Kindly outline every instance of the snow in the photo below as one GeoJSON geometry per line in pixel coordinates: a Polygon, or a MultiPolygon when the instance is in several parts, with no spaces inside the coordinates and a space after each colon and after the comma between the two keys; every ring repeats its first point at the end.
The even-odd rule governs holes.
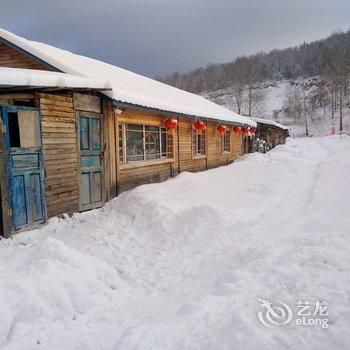
{"type": "MultiPolygon", "coordinates": [[[[265,82],[262,89],[265,95],[264,102],[258,114],[284,125],[288,126],[290,133],[295,136],[305,136],[305,132],[304,117],[300,120],[291,120],[285,113],[287,94],[288,90],[293,86],[294,82],[291,80],[280,80],[282,81],[265,82]]],[[[320,136],[331,135],[333,127],[337,133],[339,133],[339,123],[340,125],[339,108],[332,119],[331,114],[330,105],[325,109],[318,107],[308,117],[308,131],[310,136],[320,136]]],[[[232,86],[227,88],[209,92],[203,92],[203,96],[229,109],[236,110],[237,108],[235,104],[234,91],[232,86]]],[[[345,102],[343,113],[343,131],[350,136],[350,104],[345,102]]],[[[314,87],[311,83],[315,78],[305,78],[300,81],[306,86],[311,85],[305,92],[308,97],[314,87]]],[[[242,114],[245,115],[244,107],[242,114]]]]}
{"type": "Polygon", "coordinates": [[[248,125],[255,127],[257,125],[250,120],[210,101],[202,97],[170,86],[121,68],[90,58],[59,49],[49,45],[37,42],[27,40],[12,33],[0,28],[0,37],[28,52],[64,72],[94,79],[108,81],[113,89],[105,94],[115,100],[135,105],[158,109],[163,111],[179,113],[192,116],[248,125]]]}
{"type": "Polygon", "coordinates": [[[282,129],[286,130],[290,129],[287,126],[283,125],[272,120],[267,119],[263,118],[253,118],[251,117],[249,118],[258,123],[261,123],[269,125],[275,126],[282,129]]]}
{"type": "Polygon", "coordinates": [[[293,139],[265,154],[247,154],[231,165],[196,174],[184,173],[164,183],[141,186],[119,196],[100,209],[75,215],[71,218],[49,220],[49,224],[39,229],[19,234],[0,243],[0,342],[2,349],[236,349],[350,349],[350,307],[349,303],[350,269],[350,188],[348,181],[350,166],[350,138],[344,135],[341,140],[337,137],[293,139]],[[260,309],[258,297],[276,303],[282,301],[293,307],[298,300],[326,300],[329,304],[329,328],[299,326],[292,324],[269,329],[258,322],[257,313],[260,309]]]}
{"type": "Polygon", "coordinates": [[[0,67],[0,87],[22,86],[25,87],[29,86],[36,87],[48,87],[71,88],[82,88],[102,90],[110,88],[107,82],[99,81],[75,75],[58,72],[51,72],[38,70],[14,68],[10,68],[0,67]]]}

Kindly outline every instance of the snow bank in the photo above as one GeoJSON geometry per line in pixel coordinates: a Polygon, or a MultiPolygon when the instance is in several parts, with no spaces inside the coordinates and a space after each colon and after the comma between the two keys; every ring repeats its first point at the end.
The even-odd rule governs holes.
{"type": "Polygon", "coordinates": [[[109,92],[103,92],[108,96],[115,100],[141,106],[198,117],[206,118],[234,123],[256,126],[255,122],[237,114],[202,97],[170,86],[140,75],[112,65],[107,63],[59,49],[49,45],[27,40],[14,34],[0,28],[0,37],[1,37],[64,72],[89,78],[108,81],[113,89],[109,92]]]}
{"type": "Polygon", "coordinates": [[[84,88],[101,90],[105,89],[109,89],[109,84],[106,82],[90,79],[75,75],[58,72],[53,72],[29,69],[10,68],[0,67],[0,87],[22,86],[25,87],[29,86],[36,87],[48,87],[71,88],[84,88]]]}
{"type": "Polygon", "coordinates": [[[47,226],[0,242],[0,304],[1,320],[0,343],[4,349],[35,348],[39,342],[44,349],[214,349],[279,349],[284,347],[294,349],[346,349],[350,347],[349,328],[350,241],[349,236],[350,219],[348,215],[350,192],[346,177],[350,169],[350,138],[345,137],[340,141],[336,138],[289,140],[287,146],[279,146],[267,154],[248,155],[228,166],[197,174],[185,173],[164,183],[142,186],[121,195],[101,209],[75,215],[71,218],[51,220],[47,226]],[[328,300],[331,325],[328,329],[290,325],[274,329],[267,328],[258,322],[256,314],[260,310],[257,298],[294,305],[297,300],[328,300]]]}

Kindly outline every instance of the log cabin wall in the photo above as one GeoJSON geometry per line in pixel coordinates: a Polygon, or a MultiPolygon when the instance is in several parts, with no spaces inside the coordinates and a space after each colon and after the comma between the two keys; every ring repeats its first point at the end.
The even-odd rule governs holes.
{"type": "MultiPolygon", "coordinates": [[[[213,168],[231,163],[239,156],[241,155],[241,136],[230,131],[230,151],[226,152],[223,152],[222,147],[222,136],[217,130],[218,123],[212,122],[207,122],[207,133],[208,147],[207,158],[208,169],[213,168]]],[[[227,128],[230,129],[230,127],[227,128]]]]}
{"type": "Polygon", "coordinates": [[[121,157],[122,150],[119,146],[120,142],[119,137],[119,128],[121,123],[155,126],[161,126],[168,117],[154,113],[142,111],[130,108],[125,108],[121,114],[115,114],[115,124],[116,154],[117,174],[116,178],[117,184],[117,194],[133,188],[141,184],[154,183],[163,181],[178,174],[178,164],[177,157],[178,153],[177,136],[177,131],[175,130],[168,131],[169,135],[172,139],[173,149],[173,156],[171,159],[161,160],[153,160],[122,164],[121,157]]]}
{"type": "Polygon", "coordinates": [[[35,59],[5,44],[0,42],[0,66],[4,67],[17,68],[33,69],[42,70],[51,70],[51,69],[35,60],[35,59]]]}
{"type": "Polygon", "coordinates": [[[192,147],[192,136],[194,119],[182,117],[178,118],[178,128],[170,132],[173,134],[173,155],[172,159],[165,160],[143,161],[126,164],[122,164],[120,157],[122,151],[119,146],[120,142],[119,137],[119,124],[124,123],[161,126],[168,116],[158,115],[155,113],[142,111],[130,108],[126,108],[119,114],[114,115],[115,121],[115,135],[116,163],[117,173],[116,178],[117,194],[143,184],[159,182],[175,176],[180,172],[186,171],[193,172],[202,171],[231,163],[242,154],[242,137],[232,132],[230,134],[230,151],[222,153],[222,136],[216,130],[218,123],[212,122],[207,122],[206,133],[206,155],[202,156],[193,156],[192,147]]]}
{"type": "MultiPolygon", "coordinates": [[[[198,156],[194,157],[192,151],[192,140],[193,126],[194,120],[189,118],[185,118],[181,117],[183,118],[179,118],[179,123],[178,128],[179,136],[178,140],[179,144],[179,172],[187,171],[192,172],[203,171],[207,169],[207,156],[198,156]]],[[[206,153],[208,148],[208,134],[206,130],[206,153]]]]}

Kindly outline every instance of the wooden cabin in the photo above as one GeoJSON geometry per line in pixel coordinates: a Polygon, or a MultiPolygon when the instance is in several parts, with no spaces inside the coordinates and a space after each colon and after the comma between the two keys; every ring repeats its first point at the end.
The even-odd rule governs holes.
{"type": "Polygon", "coordinates": [[[51,217],[97,208],[120,193],[139,185],[163,181],[185,171],[201,171],[231,163],[239,156],[246,152],[241,134],[232,131],[234,126],[256,127],[256,123],[200,97],[110,65],[43,44],[34,43],[0,29],[0,199],[0,235],[7,237],[14,233],[40,226],[51,217]]]}
{"type": "Polygon", "coordinates": [[[249,118],[257,123],[257,128],[255,138],[250,140],[250,144],[249,148],[253,153],[258,151],[262,152],[266,152],[278,145],[286,143],[286,139],[289,135],[289,131],[288,127],[274,121],[268,119],[258,118],[249,118]]]}

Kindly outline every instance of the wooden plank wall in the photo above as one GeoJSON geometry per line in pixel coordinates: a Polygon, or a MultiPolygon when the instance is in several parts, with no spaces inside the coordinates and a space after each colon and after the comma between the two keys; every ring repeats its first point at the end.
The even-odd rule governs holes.
{"type": "MultiPolygon", "coordinates": [[[[207,157],[199,157],[193,158],[192,153],[192,133],[194,120],[187,118],[179,118],[179,124],[178,128],[179,136],[179,172],[187,171],[192,172],[202,171],[207,169],[207,157]]],[[[208,142],[208,136],[207,139],[208,142]]]]}
{"type": "Polygon", "coordinates": [[[48,217],[59,216],[65,213],[79,212],[79,192],[77,164],[78,166],[77,153],[76,116],[76,112],[73,107],[72,93],[38,93],[40,107],[42,118],[42,131],[43,153],[45,168],[45,180],[48,217]]]}
{"type": "Polygon", "coordinates": [[[222,136],[216,129],[219,124],[211,121],[207,123],[208,147],[208,169],[213,168],[231,163],[239,156],[241,155],[241,136],[233,133],[232,131],[230,134],[230,152],[222,153],[222,136]]]}
{"type": "Polygon", "coordinates": [[[10,47],[3,43],[0,43],[0,66],[4,67],[21,68],[30,69],[47,70],[51,70],[44,65],[39,63],[34,59],[27,56],[23,53],[11,47],[10,47]]]}
{"type": "Polygon", "coordinates": [[[174,161],[170,163],[168,162],[161,162],[150,165],[144,164],[141,166],[131,167],[123,165],[119,161],[119,153],[118,151],[119,147],[118,122],[124,122],[151,125],[161,125],[163,121],[167,119],[167,117],[151,113],[128,108],[119,115],[115,115],[116,122],[115,135],[116,133],[117,156],[117,189],[118,193],[128,190],[142,184],[161,182],[177,174],[178,173],[177,164],[177,135],[175,130],[173,137],[174,147],[174,161]]]}
{"type": "MultiPolygon", "coordinates": [[[[231,163],[242,154],[242,137],[231,132],[231,152],[222,155],[221,135],[216,130],[218,124],[214,122],[208,122],[206,130],[207,151],[207,155],[202,157],[192,157],[192,133],[194,120],[189,118],[179,118],[178,130],[174,131],[174,163],[161,163],[149,165],[146,163],[134,167],[131,165],[126,167],[119,162],[119,156],[117,155],[117,180],[118,193],[128,190],[142,184],[164,181],[172,176],[176,176],[179,172],[186,171],[193,172],[202,171],[231,163]]],[[[118,122],[124,122],[154,125],[160,125],[167,117],[146,112],[131,109],[127,109],[119,115],[116,115],[116,145],[119,145],[117,126],[118,122]]]]}
{"type": "Polygon", "coordinates": [[[207,122],[206,132],[207,152],[206,156],[197,158],[192,156],[192,133],[194,120],[187,118],[180,118],[179,129],[179,135],[180,153],[179,157],[180,161],[180,171],[188,171],[193,172],[206,170],[231,163],[236,158],[242,154],[241,141],[241,136],[231,133],[231,152],[222,155],[222,141],[221,136],[216,129],[219,124],[211,121],[207,122]]]}

